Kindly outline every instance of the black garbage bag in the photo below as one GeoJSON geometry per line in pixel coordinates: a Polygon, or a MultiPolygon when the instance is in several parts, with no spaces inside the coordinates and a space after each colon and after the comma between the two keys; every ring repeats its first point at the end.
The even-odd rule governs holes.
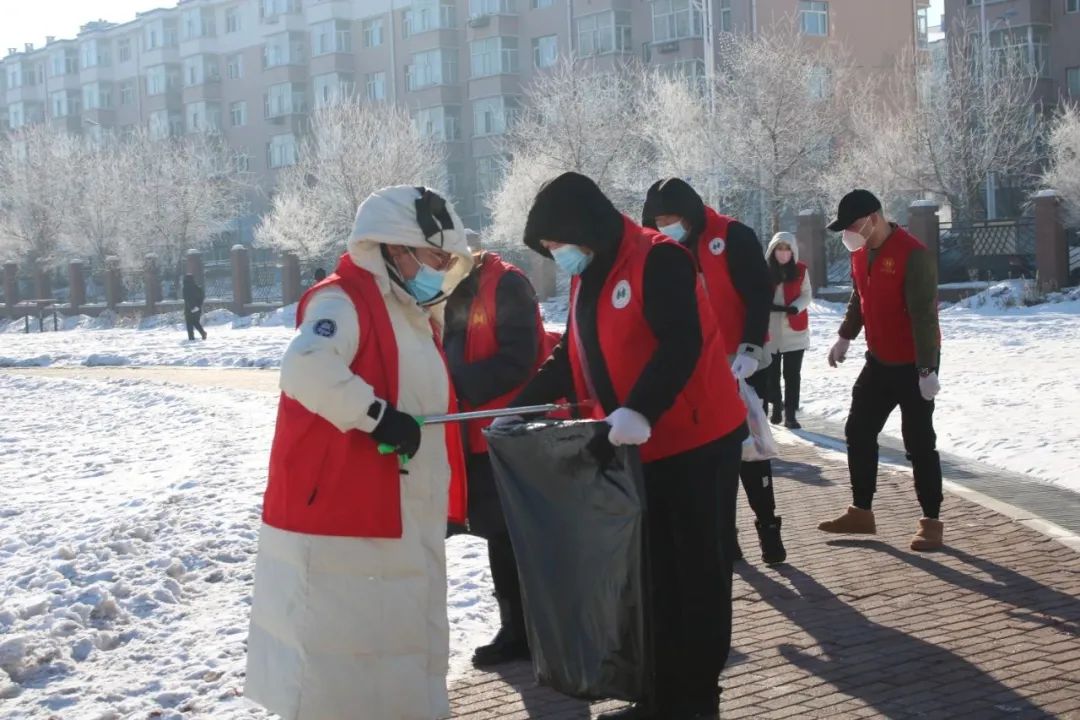
{"type": "Polygon", "coordinates": [[[650,651],[646,628],[647,598],[645,536],[645,499],[643,474],[637,448],[613,448],[607,440],[608,424],[588,421],[534,423],[493,428],[487,434],[498,490],[518,564],[529,642],[537,681],[571,697],[589,700],[614,698],[632,701],[645,699],[651,680],[650,651]]]}

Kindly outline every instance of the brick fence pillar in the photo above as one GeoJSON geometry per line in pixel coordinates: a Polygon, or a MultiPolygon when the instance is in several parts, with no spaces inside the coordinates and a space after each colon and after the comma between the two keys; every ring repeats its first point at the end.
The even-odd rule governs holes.
{"type": "Polygon", "coordinates": [[[3,267],[3,282],[5,303],[9,309],[19,302],[18,267],[16,263],[5,263],[3,267]]]}
{"type": "Polygon", "coordinates": [[[823,214],[817,211],[805,210],[798,215],[797,236],[799,259],[807,265],[813,291],[825,286],[828,286],[828,271],[825,244],[826,223],[823,214]]]}
{"type": "Polygon", "coordinates": [[[232,247],[231,252],[233,295],[233,311],[239,315],[245,313],[245,306],[252,302],[251,270],[249,252],[245,246],[238,244],[232,247]]]}
{"type": "Polygon", "coordinates": [[[108,256],[105,261],[105,284],[106,304],[109,309],[115,310],[124,299],[124,290],[119,258],[112,256],[108,256]]]}
{"type": "Polygon", "coordinates": [[[205,289],[204,279],[205,277],[203,260],[201,251],[194,249],[189,249],[186,254],[185,274],[191,274],[197,284],[205,289]]]}
{"type": "Polygon", "coordinates": [[[1066,234],[1062,214],[1060,197],[1054,190],[1044,190],[1033,196],[1035,216],[1035,242],[1038,289],[1045,292],[1060,289],[1068,285],[1069,259],[1066,234]]]}
{"type": "Polygon", "coordinates": [[[34,278],[34,291],[37,298],[40,299],[50,298],[52,296],[51,279],[49,269],[36,264],[33,272],[34,278]]]}
{"type": "Polygon", "coordinates": [[[75,259],[70,262],[68,267],[69,289],[69,304],[72,310],[75,311],[86,303],[86,287],[84,265],[82,259],[75,259]]]}
{"type": "Polygon", "coordinates": [[[145,302],[147,314],[153,314],[157,303],[161,301],[162,297],[162,288],[159,264],[157,255],[153,253],[148,253],[145,257],[144,274],[145,294],[146,298],[145,302]]]}
{"type": "Polygon", "coordinates": [[[925,244],[932,257],[936,260],[940,258],[940,221],[938,204],[930,200],[920,200],[912,203],[909,209],[908,229],[911,234],[925,244]]]}
{"type": "Polygon", "coordinates": [[[302,293],[302,286],[300,264],[298,256],[293,253],[285,253],[282,257],[282,277],[283,305],[290,305],[299,301],[302,293]]]}

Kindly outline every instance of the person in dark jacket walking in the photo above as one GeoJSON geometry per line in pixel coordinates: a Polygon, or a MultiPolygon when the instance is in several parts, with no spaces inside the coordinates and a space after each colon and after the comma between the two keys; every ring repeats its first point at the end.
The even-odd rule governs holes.
{"type": "Polygon", "coordinates": [[[868,350],[865,364],[855,384],[845,430],[853,503],[840,517],[820,523],[819,529],[827,533],[874,534],[877,526],[872,508],[878,465],[878,436],[896,406],[901,410],[903,443],[911,461],[917,497],[923,513],[910,546],[914,551],[931,551],[943,548],[943,523],[939,520],[943,481],[933,422],[934,400],[941,387],[938,379],[941,339],[937,310],[937,269],[935,260],[924,244],[899,226],[885,220],[880,201],[867,190],[854,190],[841,200],[836,219],[828,229],[843,233],[843,242],[851,253],[852,295],[837,339],[828,355],[831,367],[843,362],[851,342],[864,328],[868,350]]]}
{"type": "MultiPolygon", "coordinates": [[[[767,408],[770,356],[764,351],[773,295],[772,282],[761,244],[753,230],[733,218],[722,215],[706,205],[696,191],[680,178],[670,178],[656,183],[648,190],[643,210],[643,225],[658,230],[689,248],[695,259],[711,305],[721,329],[733,374],[751,386],[767,408]]],[[[742,462],[740,474],[748,501],[756,517],[756,525],[763,561],[767,564],[783,563],[787,554],[781,539],[781,518],[777,517],[771,461],[742,462]]],[[[734,559],[741,559],[742,553],[734,534],[731,539],[734,559]]]]}
{"type": "Polygon", "coordinates": [[[204,341],[208,335],[200,322],[205,295],[203,288],[197,284],[192,274],[186,274],[183,279],[183,286],[182,290],[184,305],[185,323],[190,342],[195,340],[194,333],[197,329],[204,341]]]}
{"type": "MultiPolygon", "coordinates": [[[[504,408],[536,371],[544,350],[544,333],[537,297],[526,275],[493,252],[475,252],[473,269],[450,296],[445,307],[444,345],[453,382],[463,411],[504,408]]],[[[529,657],[522,602],[515,557],[495,485],[493,470],[482,431],[491,421],[476,420],[466,425],[466,463],[468,483],[468,532],[487,540],[491,573],[500,613],[501,628],[491,643],[477,648],[471,662],[480,668],[529,657]]]]}
{"type": "Polygon", "coordinates": [[[720,331],[710,311],[690,253],[673,241],[624,217],[591,179],[576,173],[565,173],[543,186],[528,215],[524,241],[531,249],[554,260],[573,277],[567,331],[553,353],[511,406],[545,403],[567,396],[590,402],[592,418],[607,420],[611,445],[638,445],[645,476],[652,629],[655,676],[648,698],[624,710],[601,717],[622,720],[705,720],[718,717],[719,679],[731,646],[731,562],[716,562],[722,539],[733,533],[742,442],[747,436],[746,413],[729,367],[720,331]]]}

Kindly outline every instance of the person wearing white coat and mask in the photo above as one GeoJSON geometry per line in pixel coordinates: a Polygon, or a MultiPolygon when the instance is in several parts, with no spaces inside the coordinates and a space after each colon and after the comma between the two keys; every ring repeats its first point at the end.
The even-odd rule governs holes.
{"type": "Polygon", "coordinates": [[[456,401],[439,342],[439,304],[469,270],[472,262],[460,220],[447,201],[425,188],[398,186],[376,191],[359,206],[348,247],[335,272],[306,292],[297,309],[298,330],[282,358],[280,401],[260,531],[249,636],[245,694],[285,720],[431,720],[451,716],[447,688],[449,638],[446,602],[445,538],[448,513],[463,523],[464,460],[457,425],[422,426],[417,418],[452,411],[456,401]]]}
{"type": "Polygon", "coordinates": [[[805,352],[809,347],[809,321],[807,309],[812,301],[812,290],[807,266],[799,261],[797,240],[790,232],[780,232],[775,235],[767,248],[766,257],[774,287],[774,294],[769,323],[769,334],[765,349],[771,356],[768,399],[772,404],[771,422],[779,425],[782,421],[789,430],[801,428],[796,416],[799,405],[801,380],[801,368],[805,352]],[[783,379],[783,393],[781,389],[781,375],[783,379]]]}

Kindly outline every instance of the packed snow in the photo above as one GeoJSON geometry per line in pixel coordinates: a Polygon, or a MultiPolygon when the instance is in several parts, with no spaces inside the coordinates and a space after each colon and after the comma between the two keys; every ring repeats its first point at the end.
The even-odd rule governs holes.
{"type": "MultiPolygon", "coordinates": [[[[4,422],[0,427],[0,679],[0,718],[99,720],[210,717],[220,720],[267,717],[241,696],[254,555],[276,399],[273,394],[130,380],[101,380],[42,377],[0,372],[0,396],[4,396],[4,422]]],[[[452,677],[463,673],[473,646],[489,639],[497,622],[483,542],[459,535],[448,542],[452,677]]],[[[51,343],[62,337],[71,348],[109,344],[118,355],[139,362],[133,337],[168,346],[165,333],[111,330],[107,332],[72,331],[38,337],[51,343]]],[[[270,346],[275,342],[265,330],[234,331],[233,343],[270,346]]],[[[52,345],[25,351],[38,354],[55,353],[52,345]]],[[[14,335],[0,339],[9,352],[14,335]]],[[[173,359],[187,357],[180,347],[173,359]]]]}

